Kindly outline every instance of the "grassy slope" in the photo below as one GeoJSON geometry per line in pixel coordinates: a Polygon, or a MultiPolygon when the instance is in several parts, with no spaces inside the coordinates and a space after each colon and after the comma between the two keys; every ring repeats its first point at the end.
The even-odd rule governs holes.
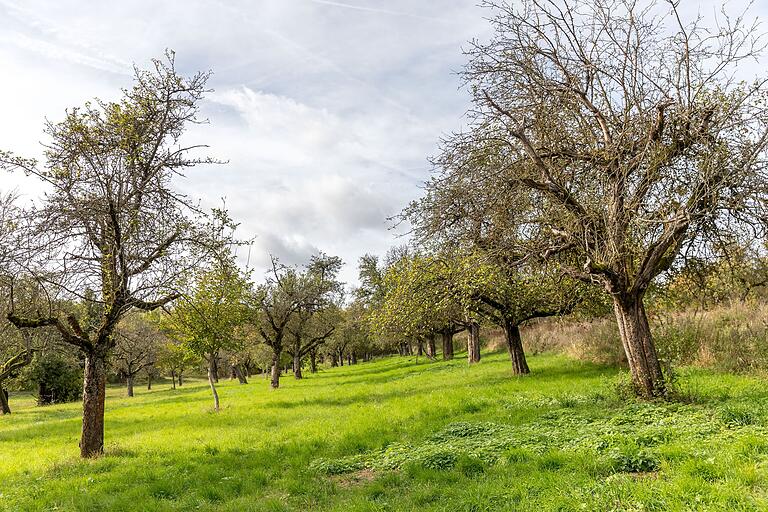
{"type": "Polygon", "coordinates": [[[210,412],[210,394],[203,382],[191,382],[175,392],[165,386],[124,399],[122,389],[110,389],[107,407],[107,456],[92,462],[76,459],[80,404],[38,408],[12,397],[13,416],[0,419],[0,510],[206,510],[227,511],[268,510],[768,510],[768,420],[768,389],[757,379],[688,371],[682,385],[693,390],[699,399],[691,405],[626,403],[615,398],[615,370],[580,364],[558,356],[531,357],[532,376],[512,379],[505,356],[497,353],[470,369],[463,360],[431,363],[395,358],[327,371],[299,382],[284,377],[281,390],[270,393],[264,380],[256,377],[247,387],[224,381],[221,386],[223,410],[217,415],[210,412]]]}

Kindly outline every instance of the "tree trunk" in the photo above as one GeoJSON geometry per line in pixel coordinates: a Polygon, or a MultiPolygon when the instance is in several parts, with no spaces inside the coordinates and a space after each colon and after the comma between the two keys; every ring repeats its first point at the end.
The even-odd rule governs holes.
{"type": "Polygon", "coordinates": [[[183,385],[182,377],[183,371],[179,371],[178,376],[178,386],[180,387],[184,386],[183,385]]]}
{"type": "Polygon", "coordinates": [[[506,321],[504,327],[507,346],[513,369],[513,374],[518,375],[530,374],[530,370],[527,364],[518,325],[511,321],[506,321]]]}
{"type": "Polygon", "coordinates": [[[331,356],[331,367],[338,367],[338,361],[337,357],[335,353],[332,353],[331,356]]]}
{"type": "Polygon", "coordinates": [[[642,294],[636,297],[630,296],[619,296],[614,299],[614,309],[624,350],[629,364],[635,391],[638,395],[647,398],[664,396],[666,391],[663,373],[651,334],[649,323],[644,307],[642,294]]]}
{"type": "Polygon", "coordinates": [[[468,360],[469,364],[479,362],[481,357],[480,352],[480,329],[479,324],[473,322],[469,324],[467,342],[468,360]]]}
{"type": "Polygon", "coordinates": [[[80,445],[81,457],[85,458],[96,457],[103,454],[104,442],[104,421],[106,378],[106,365],[105,356],[96,351],[86,353],[85,360],[83,394],[83,416],[80,445]]]}
{"type": "Polygon", "coordinates": [[[298,354],[293,356],[293,371],[295,379],[301,379],[303,378],[302,371],[302,367],[301,369],[302,363],[301,358],[298,354]]]}
{"type": "Polygon", "coordinates": [[[130,397],[134,397],[134,378],[133,376],[129,374],[126,378],[127,392],[127,396],[130,397]]]}
{"type": "Polygon", "coordinates": [[[445,331],[441,333],[443,360],[449,360],[453,359],[454,355],[453,344],[453,333],[449,331],[445,331]]]}
{"type": "Polygon", "coordinates": [[[152,387],[152,375],[148,373],[147,378],[148,378],[147,389],[149,391],[151,391],[152,387]]]}
{"type": "Polygon", "coordinates": [[[219,396],[216,387],[216,380],[215,376],[217,369],[215,359],[215,357],[211,357],[209,360],[208,377],[210,387],[213,395],[214,401],[214,411],[218,412],[220,409],[220,405],[219,396]]]}
{"type": "Polygon", "coordinates": [[[424,344],[422,340],[420,338],[417,342],[417,356],[421,356],[424,355],[424,344]]]}
{"type": "Polygon", "coordinates": [[[355,352],[352,352],[351,355],[351,364],[357,364],[357,357],[355,352]]]}
{"type": "Polygon", "coordinates": [[[240,385],[241,384],[248,384],[247,378],[242,370],[239,365],[232,365],[232,371],[238,380],[240,385]]]}
{"type": "Polygon", "coordinates": [[[172,387],[175,391],[176,387],[176,376],[175,371],[172,370],[171,372],[172,380],[172,387]]]}
{"type": "Polygon", "coordinates": [[[215,383],[219,383],[218,370],[218,366],[216,358],[216,356],[214,356],[211,363],[210,362],[210,366],[209,370],[212,370],[215,383]]]}
{"type": "Polygon", "coordinates": [[[0,382],[0,409],[3,415],[12,413],[9,405],[9,395],[7,390],[3,387],[0,382]]]}
{"type": "Polygon", "coordinates": [[[318,373],[317,372],[317,353],[314,349],[310,351],[310,370],[312,374],[318,373]]]}
{"type": "Polygon", "coordinates": [[[426,350],[426,354],[429,358],[434,360],[436,356],[436,350],[435,337],[434,335],[430,335],[427,341],[426,350]]]}
{"type": "Polygon", "coordinates": [[[281,369],[279,363],[279,354],[273,351],[273,355],[271,371],[271,381],[270,383],[271,389],[275,389],[279,388],[280,379],[280,375],[281,369]]]}

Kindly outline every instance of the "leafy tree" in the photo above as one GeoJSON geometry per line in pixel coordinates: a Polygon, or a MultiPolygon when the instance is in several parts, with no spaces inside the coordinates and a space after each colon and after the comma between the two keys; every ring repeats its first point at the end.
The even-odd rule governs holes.
{"type": "Polygon", "coordinates": [[[183,386],[183,375],[186,370],[190,368],[194,368],[200,365],[201,361],[198,356],[183,346],[182,344],[172,340],[167,340],[159,349],[157,359],[157,365],[163,371],[170,373],[172,380],[173,389],[176,389],[176,385],[177,379],[179,387],[183,386]]]}
{"type": "Polygon", "coordinates": [[[272,259],[272,269],[265,283],[257,288],[253,300],[253,311],[258,329],[264,343],[272,349],[271,379],[270,384],[272,389],[279,388],[280,368],[280,360],[286,345],[290,322],[299,322],[301,315],[312,315],[334,304],[334,298],[338,295],[340,284],[335,278],[341,263],[338,258],[321,254],[312,258],[308,265],[301,269],[284,266],[275,258],[272,259]]]}
{"type": "Polygon", "coordinates": [[[457,293],[457,297],[469,309],[478,313],[503,329],[507,347],[515,374],[526,374],[530,371],[527,363],[520,333],[520,325],[534,319],[562,315],[572,312],[585,298],[584,284],[565,276],[555,268],[542,268],[538,266],[509,266],[500,264],[485,254],[476,252],[453,258],[451,280],[457,293]]]}
{"type": "Polygon", "coordinates": [[[403,340],[416,339],[420,342],[438,334],[442,337],[443,359],[453,359],[453,335],[467,328],[469,314],[455,294],[450,280],[448,263],[436,256],[420,255],[402,256],[397,262],[390,265],[383,278],[385,292],[383,302],[371,315],[374,329],[381,335],[388,334],[403,340]]]}
{"type": "Polygon", "coordinates": [[[296,379],[302,379],[302,365],[305,358],[312,353],[332,335],[341,320],[340,305],[343,299],[343,285],[338,280],[338,274],[342,263],[340,258],[321,255],[312,260],[305,273],[304,278],[308,280],[307,285],[323,291],[326,296],[313,303],[308,303],[299,308],[287,326],[289,335],[289,339],[285,350],[293,358],[293,372],[296,379]]]}
{"type": "Polygon", "coordinates": [[[219,395],[216,388],[217,372],[217,361],[222,350],[236,349],[242,345],[242,338],[238,332],[249,317],[246,302],[250,284],[246,276],[238,269],[232,254],[215,258],[209,267],[195,271],[185,293],[174,306],[170,314],[163,318],[163,325],[172,336],[180,341],[183,348],[206,360],[208,367],[208,378],[214,401],[214,410],[218,411],[220,407],[219,395]]]}
{"type": "Polygon", "coordinates": [[[343,310],[339,311],[341,319],[334,332],[323,348],[325,354],[333,366],[342,365],[346,356],[353,363],[357,361],[358,355],[367,360],[375,352],[379,351],[382,347],[376,345],[372,336],[366,312],[360,301],[356,300],[343,310]]]}
{"type": "Polygon", "coordinates": [[[160,347],[167,342],[166,338],[155,324],[147,320],[142,314],[132,313],[122,319],[116,330],[116,342],[112,356],[112,364],[115,370],[126,379],[127,396],[134,397],[134,382],[135,376],[156,364],[160,347]]]}
{"type": "Polygon", "coordinates": [[[150,70],[136,70],[132,87],[116,102],[94,101],[68,111],[63,121],[45,125],[50,142],[46,146],[44,165],[5,153],[0,154],[0,167],[21,169],[40,180],[49,190],[39,206],[24,212],[32,225],[25,238],[36,253],[36,264],[27,268],[37,272],[45,269],[56,277],[47,281],[51,297],[62,293],[92,304],[100,312],[97,325],[83,325],[76,317],[65,312],[25,316],[11,314],[8,319],[19,328],[55,327],[64,341],[80,349],[85,358],[82,431],[80,445],[81,457],[92,457],[103,453],[105,392],[107,360],[116,342],[114,331],[123,315],[134,309],[150,311],[168,304],[179,297],[173,288],[179,276],[196,264],[190,253],[190,242],[204,238],[196,219],[198,209],[172,186],[172,180],[187,168],[212,160],[192,155],[199,146],[183,145],[180,139],[189,123],[198,123],[198,105],[204,94],[209,73],[199,73],[187,79],[176,73],[172,52],[163,60],[155,60],[150,70]],[[85,296],[87,288],[96,291],[92,297],[85,296]]]}
{"type": "Polygon", "coordinates": [[[37,352],[32,363],[24,369],[18,379],[22,386],[34,388],[38,405],[44,405],[77,401],[81,399],[83,390],[82,385],[82,370],[76,357],[65,351],[57,351],[37,352]]]}

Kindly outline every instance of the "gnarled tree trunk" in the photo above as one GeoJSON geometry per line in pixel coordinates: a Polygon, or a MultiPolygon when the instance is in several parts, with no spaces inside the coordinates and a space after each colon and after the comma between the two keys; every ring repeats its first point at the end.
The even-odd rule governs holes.
{"type": "Polygon", "coordinates": [[[310,350],[310,370],[312,374],[317,373],[317,353],[315,349],[310,350]]]}
{"type": "Polygon", "coordinates": [[[479,362],[481,357],[480,352],[480,329],[479,324],[473,322],[469,324],[468,330],[467,345],[468,361],[470,364],[479,362]]]}
{"type": "Polygon", "coordinates": [[[663,396],[666,391],[664,378],[658,356],[651,335],[649,322],[645,311],[642,294],[636,296],[626,295],[614,296],[614,309],[624,350],[627,358],[636,392],[641,396],[648,398],[663,396]]]}
{"type": "Polygon", "coordinates": [[[522,343],[519,327],[517,324],[507,319],[504,326],[505,336],[510,359],[512,363],[513,373],[516,375],[524,375],[530,373],[522,343]]]}
{"type": "Polygon", "coordinates": [[[303,378],[302,371],[302,367],[301,369],[302,363],[301,358],[298,354],[293,356],[293,371],[295,379],[301,379],[303,378]]]}
{"type": "Polygon", "coordinates": [[[130,374],[129,373],[126,377],[127,395],[129,397],[134,397],[134,376],[130,374]]]}
{"type": "Polygon", "coordinates": [[[104,442],[104,422],[106,375],[106,363],[104,355],[97,351],[92,351],[85,354],[85,360],[83,394],[83,418],[80,445],[81,457],[85,458],[96,457],[103,454],[104,442]]]}
{"type": "Polygon", "coordinates": [[[272,363],[271,370],[271,379],[270,383],[271,389],[275,389],[279,388],[280,378],[280,371],[281,371],[279,363],[279,354],[273,353],[272,363]]]}
{"type": "Polygon", "coordinates": [[[237,378],[240,385],[241,384],[248,384],[247,378],[245,374],[242,370],[240,366],[236,364],[232,364],[232,371],[237,378]]]}

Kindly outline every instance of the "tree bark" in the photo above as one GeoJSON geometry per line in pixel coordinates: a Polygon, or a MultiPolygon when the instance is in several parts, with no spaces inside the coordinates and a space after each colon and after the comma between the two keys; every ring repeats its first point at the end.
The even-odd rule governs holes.
{"type": "Polygon", "coordinates": [[[219,396],[216,387],[216,381],[215,374],[217,370],[214,356],[209,359],[208,378],[210,387],[213,395],[214,401],[214,411],[218,412],[220,409],[220,405],[219,396]]]}
{"type": "Polygon", "coordinates": [[[127,396],[130,397],[134,397],[134,378],[133,376],[129,374],[126,378],[127,392],[127,396]]]}
{"type": "Polygon", "coordinates": [[[352,352],[351,355],[351,364],[357,364],[357,357],[355,352],[352,352]]]}
{"type": "Polygon", "coordinates": [[[424,355],[424,344],[422,340],[420,338],[417,342],[417,356],[421,356],[424,355]]]}
{"type": "Polygon", "coordinates": [[[624,350],[629,364],[633,384],[637,394],[645,398],[651,398],[664,396],[666,392],[665,381],[656,349],[651,335],[649,322],[645,311],[642,294],[634,297],[625,295],[614,297],[614,309],[624,350]]]}
{"type": "Polygon", "coordinates": [[[530,374],[530,370],[527,364],[525,353],[523,348],[522,341],[520,334],[519,326],[514,322],[507,320],[504,327],[507,346],[513,369],[513,374],[518,375],[530,374]]]}
{"type": "Polygon", "coordinates": [[[273,353],[271,372],[271,379],[270,383],[271,389],[278,389],[280,382],[280,375],[281,369],[279,363],[279,353],[273,353]]]}
{"type": "Polygon", "coordinates": [[[470,364],[479,362],[481,357],[480,350],[480,329],[479,324],[473,322],[469,324],[467,342],[468,361],[470,364]]]}
{"type": "Polygon", "coordinates": [[[178,374],[178,386],[181,387],[182,387],[183,384],[182,377],[183,372],[181,370],[178,374]]]}
{"type": "Polygon", "coordinates": [[[335,353],[332,353],[331,356],[331,367],[338,367],[338,361],[337,357],[335,353]]]}
{"type": "Polygon", "coordinates": [[[453,333],[450,331],[445,331],[441,333],[442,346],[443,356],[443,360],[450,360],[454,358],[453,339],[453,333]]]}
{"type": "Polygon", "coordinates": [[[219,383],[218,370],[218,366],[216,358],[216,356],[214,356],[211,363],[210,364],[210,369],[212,370],[215,383],[219,383]]]}
{"type": "Polygon", "coordinates": [[[8,392],[2,385],[0,382],[0,409],[3,415],[12,413],[9,405],[9,397],[8,392]]]}
{"type": "Polygon", "coordinates": [[[171,372],[172,380],[172,389],[176,390],[176,376],[175,371],[172,370],[171,372]]]}
{"type": "Polygon", "coordinates": [[[436,355],[436,349],[435,336],[431,334],[428,338],[426,348],[426,355],[431,359],[435,359],[436,355]]]}
{"type": "Polygon", "coordinates": [[[314,349],[310,351],[310,370],[312,374],[318,373],[317,372],[317,353],[315,349],[314,349]]]}
{"type": "Polygon", "coordinates": [[[241,366],[234,364],[236,365],[232,365],[232,371],[237,378],[239,382],[239,384],[248,384],[247,378],[245,374],[240,367],[241,366]]]}
{"type": "Polygon", "coordinates": [[[293,356],[293,371],[295,379],[301,379],[303,378],[302,371],[302,367],[301,369],[302,363],[301,358],[298,354],[293,356]]]}
{"type": "Polygon", "coordinates": [[[148,373],[147,378],[148,378],[147,389],[149,391],[151,391],[152,387],[152,375],[148,373]]]}
{"type": "Polygon", "coordinates": [[[103,454],[104,442],[104,423],[106,376],[106,363],[104,355],[96,351],[86,353],[85,360],[83,394],[83,416],[80,445],[81,457],[86,458],[96,457],[103,454]]]}

